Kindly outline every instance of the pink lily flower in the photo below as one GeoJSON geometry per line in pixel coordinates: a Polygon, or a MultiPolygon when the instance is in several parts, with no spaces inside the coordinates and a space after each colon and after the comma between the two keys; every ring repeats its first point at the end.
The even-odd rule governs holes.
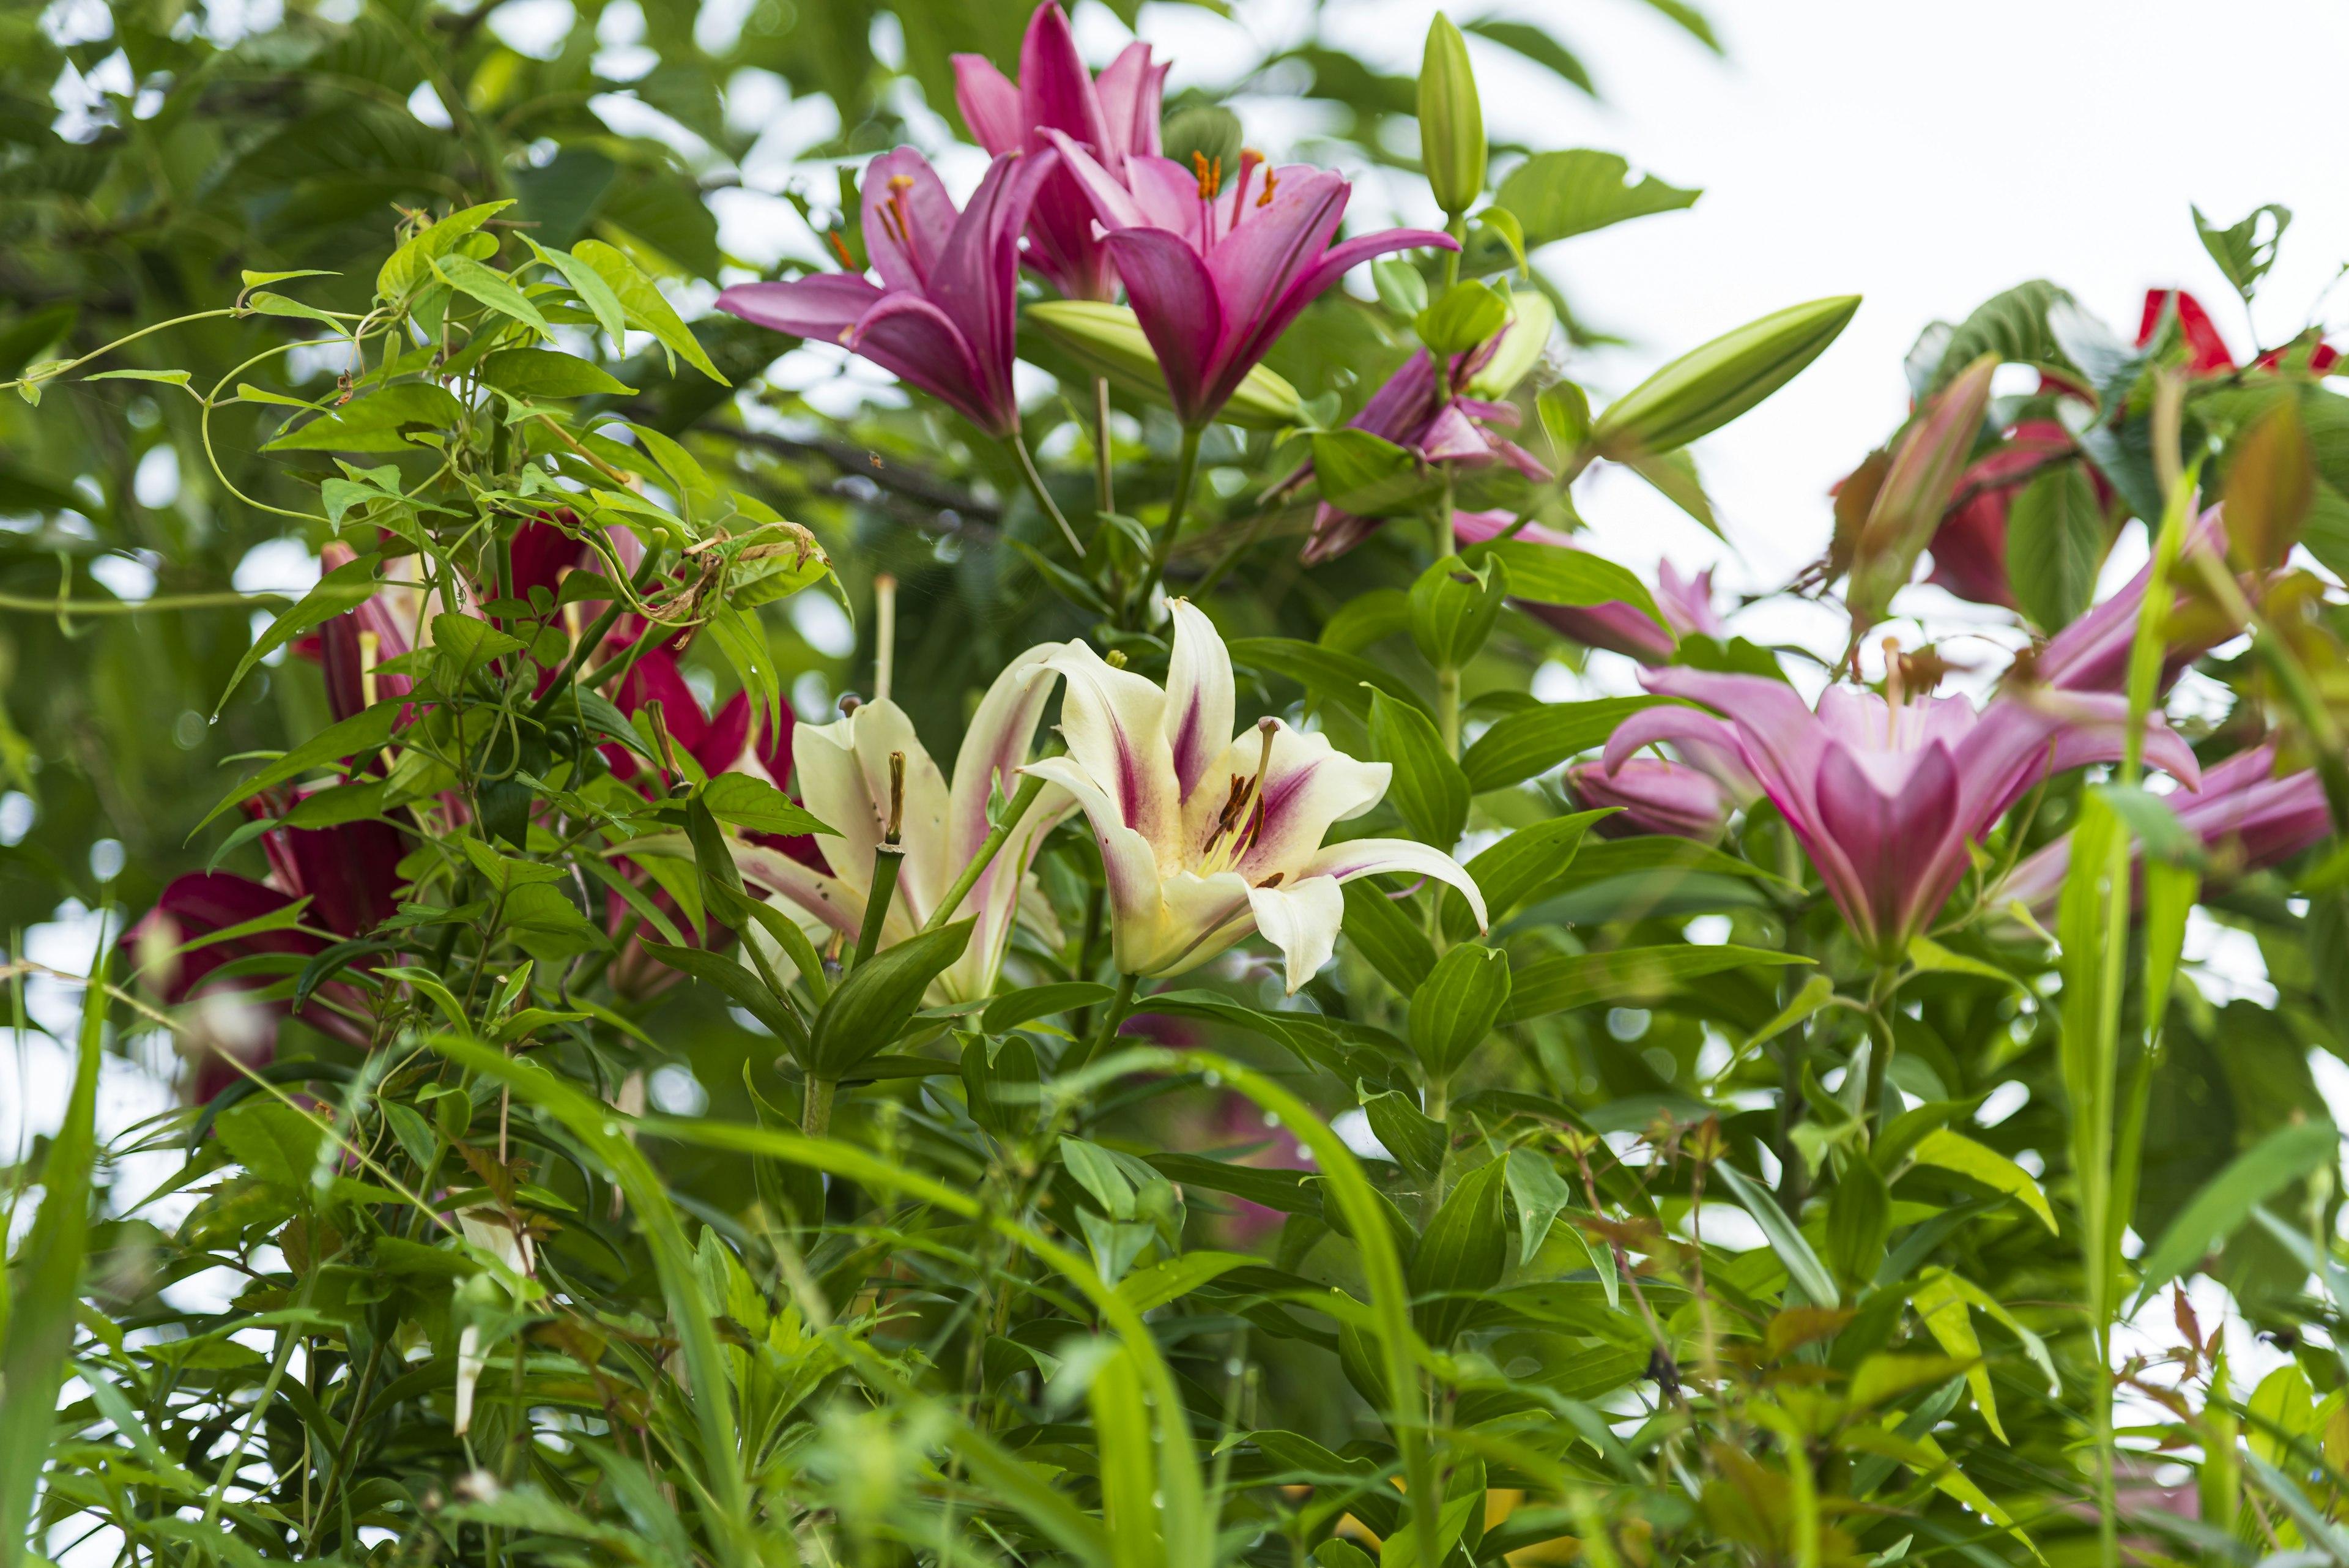
{"type": "MultiPolygon", "coordinates": [[[[1097,78],[1088,72],[1077,52],[1066,15],[1054,0],[1046,0],[1033,14],[1023,42],[1017,86],[982,55],[953,55],[957,105],[975,139],[991,154],[999,156],[1043,150],[1045,129],[1056,130],[1093,149],[1106,171],[1123,183],[1129,156],[1156,158],[1160,153],[1160,104],[1168,65],[1154,65],[1149,44],[1131,43],[1097,78]]],[[[1027,265],[1069,299],[1113,301],[1120,282],[1105,244],[1095,235],[1092,203],[1064,168],[1044,180],[1030,214],[1027,265]]]]}
{"type": "MultiPolygon", "coordinates": [[[[1467,397],[1464,390],[1495,355],[1511,328],[1506,327],[1470,352],[1450,358],[1440,383],[1432,356],[1423,348],[1416,352],[1370,400],[1350,425],[1400,445],[1425,462],[1450,462],[1475,466],[1504,460],[1537,483],[1552,478],[1549,468],[1495,429],[1516,429],[1521,418],[1513,404],[1467,397]]],[[[1381,527],[1386,519],[1356,517],[1326,501],[1320,504],[1300,560],[1315,565],[1346,553],[1381,527]]]]}
{"type": "Polygon", "coordinates": [[[1271,166],[1252,151],[1244,154],[1227,186],[1220,162],[1189,169],[1160,156],[1128,155],[1122,181],[1065,132],[1047,127],[1044,132],[1088,197],[1135,314],[1159,360],[1175,413],[1187,429],[1208,423],[1300,312],[1353,265],[1385,253],[1425,246],[1457,250],[1457,241],[1439,232],[1396,229],[1335,242],[1351,187],[1340,175],[1307,165],[1271,166]]]}
{"type": "Polygon", "coordinates": [[[863,233],[880,286],[853,274],[816,274],[787,281],[734,285],[719,294],[718,307],[744,319],[797,337],[841,343],[951,406],[988,435],[1002,440],[1018,432],[1020,418],[1012,383],[1019,239],[1040,185],[1055,167],[1052,151],[998,156],[967,208],[959,213],[928,161],[913,148],[898,148],[868,164],[862,188],[863,233]]]}
{"type": "MultiPolygon", "coordinates": [[[[2223,882],[2273,866],[2327,838],[2333,828],[2320,778],[2310,769],[2278,777],[2273,773],[2275,748],[2272,741],[2225,760],[2204,775],[2199,792],[2190,797],[2173,795],[2168,799],[2178,823],[2197,836],[2211,861],[2209,879],[2223,882]]],[[[2054,906],[2068,873],[2071,841],[2067,835],[2023,861],[2002,885],[1997,898],[2002,906],[2018,899],[2033,910],[2054,906]]]]}
{"type": "MultiPolygon", "coordinates": [[[[1671,629],[1659,626],[1643,610],[1618,600],[1592,606],[1563,606],[1516,597],[1516,605],[1562,635],[1585,645],[1619,653],[1648,663],[1670,659],[1681,636],[1701,635],[1725,639],[1728,629],[1713,605],[1711,568],[1686,577],[1668,560],[1659,564],[1655,600],[1671,629]]],[[[1495,538],[1516,520],[1507,513],[1460,513],[1454,519],[1454,536],[1463,545],[1495,538]]],[[[1568,549],[1586,548],[1574,535],[1530,523],[1512,537],[1568,549]]]]}
{"type": "MultiPolygon", "coordinates": [[[[1643,711],[1619,726],[1603,753],[1606,768],[1619,771],[1643,745],[1686,737],[1734,748],[1805,848],[1863,948],[1879,962],[1896,962],[1959,884],[1971,863],[1968,851],[2038,780],[2053,772],[2122,756],[2127,701],[2117,695],[2043,691],[2002,697],[1980,712],[1964,697],[1930,698],[1895,707],[1878,695],[1845,687],[1829,688],[1814,712],[1790,685],[1761,677],[1668,668],[1642,672],[1651,691],[1703,703],[1723,718],[1674,706],[1643,711]]],[[[2195,788],[2200,777],[2193,753],[2157,715],[2147,738],[2146,757],[2195,788]]]]}
{"type": "Polygon", "coordinates": [[[1602,762],[1578,764],[1567,770],[1566,780],[1570,794],[1586,809],[1619,807],[1617,814],[1593,825],[1604,837],[1670,836],[1709,843],[1717,841],[1726,826],[1732,804],[1729,792],[1709,774],[1684,763],[1649,757],[1629,759],[1610,772],[1602,762]]]}

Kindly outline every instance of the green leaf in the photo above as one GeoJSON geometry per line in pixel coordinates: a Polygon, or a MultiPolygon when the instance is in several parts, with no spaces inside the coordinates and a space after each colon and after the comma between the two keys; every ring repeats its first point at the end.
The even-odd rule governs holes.
{"type": "Polygon", "coordinates": [[[2060,630],[2085,611],[2092,598],[2104,549],[2104,519],[2093,485],[2081,463],[2068,462],[2042,471],[2014,497],[2008,517],[2005,554],[2007,576],[2025,614],[2046,632],[2060,630]]]}
{"type": "Polygon", "coordinates": [[[526,646],[519,639],[479,618],[446,611],[432,618],[433,647],[452,690],[460,687],[471,674],[494,660],[522,651],[526,646]]]}
{"type": "Polygon", "coordinates": [[[1413,1293],[1454,1293],[1413,1306],[1413,1320],[1423,1336],[1438,1348],[1447,1345],[1479,1304],[1473,1297],[1497,1285],[1506,1266],[1506,1236],[1504,1217],[1507,1161],[1495,1158],[1462,1179],[1428,1224],[1409,1268],[1413,1293]]]}
{"type": "Polygon", "coordinates": [[[1374,969],[1406,997],[1426,980],[1437,961],[1425,929],[1409,917],[1402,904],[1386,895],[1371,877],[1359,877],[1341,886],[1345,907],[1343,930],[1374,969]]]}
{"type": "Polygon", "coordinates": [[[1349,598],[1324,625],[1318,644],[1343,654],[1355,654],[1386,638],[1409,629],[1411,623],[1410,597],[1401,589],[1379,588],[1349,598]]]}
{"type": "Polygon", "coordinates": [[[496,350],[484,358],[478,368],[479,379],[486,384],[517,397],[566,399],[585,396],[633,394],[636,389],[626,386],[593,363],[565,353],[523,348],[496,350]]]}
{"type": "MultiPolygon", "coordinates": [[[[1619,155],[1587,149],[1537,153],[1510,173],[1496,191],[1495,202],[1516,215],[1522,224],[1526,248],[1531,249],[1640,216],[1692,206],[1702,192],[1672,186],[1650,175],[1630,184],[1628,161],[1619,155]]],[[[1488,23],[1478,25],[1473,29],[1491,36],[1488,23]]]]}
{"type": "Polygon", "coordinates": [[[1349,427],[1315,433],[1312,439],[1315,479],[1324,501],[1342,511],[1361,516],[1381,516],[1413,514],[1427,505],[1441,491],[1441,481],[1409,451],[1367,431],[1349,427]]]}
{"type": "Polygon", "coordinates": [[[1856,1289],[1863,1288],[1874,1276],[1883,1258],[1891,1226],[1891,1199],[1883,1177],[1870,1158],[1857,1156],[1847,1160],[1830,1196],[1826,1233],[1827,1261],[1837,1277],[1856,1289]]]}
{"type": "Polygon", "coordinates": [[[1464,667],[1482,649],[1510,592],[1510,576],[1501,558],[1487,556],[1475,568],[1456,555],[1430,566],[1415,581],[1408,598],[1408,622],[1413,639],[1423,657],[1438,669],[1464,667]]]}
{"type": "Polygon", "coordinates": [[[444,282],[489,308],[533,328],[543,337],[552,340],[552,327],[539,309],[507,275],[460,254],[432,259],[431,267],[444,282]]]}
{"type": "Polygon", "coordinates": [[[2282,237],[2293,219],[2292,210],[2281,204],[2270,203],[2259,207],[2238,223],[2222,228],[2210,223],[2197,206],[2191,208],[2195,228],[2204,248],[2247,305],[2254,299],[2260,282],[2273,265],[2282,237]],[[2270,224],[2263,237],[2261,233],[2262,219],[2270,224]]]}
{"type": "Polygon", "coordinates": [[[1374,286],[1381,301],[1390,311],[1407,319],[1417,318],[1428,306],[1427,285],[1424,276],[1409,259],[1399,256],[1388,256],[1373,263],[1371,268],[1374,286]]]}
{"type": "Polygon", "coordinates": [[[1130,1273],[1117,1286],[1120,1294],[1136,1313],[1148,1312],[1187,1294],[1234,1269],[1257,1265],[1260,1260],[1251,1255],[1227,1251],[1196,1251],[1169,1258],[1130,1273]]]}
{"type": "Polygon", "coordinates": [[[722,386],[730,386],[657,287],[619,250],[600,241],[585,240],[572,247],[572,254],[600,276],[636,326],[650,333],[672,352],[722,386]]]}
{"type": "Polygon", "coordinates": [[[296,777],[324,764],[347,757],[364,758],[383,747],[391,737],[406,702],[404,699],[387,699],[334,725],[286,753],[231,792],[195,827],[199,831],[226,811],[266,789],[296,777]]]}
{"type": "Polygon", "coordinates": [[[1651,696],[1599,699],[1578,703],[1554,703],[1504,716],[1466,749],[1460,763],[1473,794],[1506,787],[1545,773],[1570,758],[1600,744],[1631,714],[1671,700],[1651,696]]]}
{"type": "Polygon", "coordinates": [[[1790,1282],[1814,1306],[1831,1307],[1840,1304],[1841,1297],[1833,1279],[1798,1230],[1786,1216],[1771,1193],[1724,1162],[1712,1168],[1729,1186],[1733,1194],[1762,1228],[1773,1250],[1786,1269],[1790,1282]]]}
{"type": "Polygon", "coordinates": [[[1511,978],[1506,952],[1465,943],[1446,952],[1412,995],[1409,1018],[1410,1043],[1433,1082],[1447,1080],[1458,1072],[1491,1032],[1510,994],[1511,978]]]}
{"type": "Polygon", "coordinates": [[[377,558],[363,556],[328,572],[301,600],[280,614],[243,654],[212,711],[215,722],[253,667],[289,641],[365,602],[377,592],[377,558]]]}
{"type": "Polygon", "coordinates": [[[1425,701],[1388,668],[1330,648],[1288,638],[1243,638],[1231,640],[1227,649],[1235,664],[1258,668],[1294,680],[1317,700],[1333,702],[1366,721],[1371,713],[1371,688],[1401,703],[1426,711],[1425,701]]]}
{"type": "MultiPolygon", "coordinates": [[[[1588,826],[1607,815],[1603,810],[1574,814],[1516,830],[1470,860],[1465,867],[1484,897],[1489,917],[1496,925],[1538,888],[1565,876],[1577,859],[1588,826]]],[[[1463,940],[1475,932],[1474,919],[1464,898],[1454,889],[1443,892],[1447,934],[1463,940]]]]}
{"type": "Polygon", "coordinates": [[[1500,1023],[1514,1023],[1602,1002],[1659,998],[1682,987],[1686,981],[1721,971],[1752,966],[1775,966],[1815,961],[1798,956],[1731,945],[1666,945],[1539,959],[1516,971],[1512,992],[1500,1023]]]}
{"type": "Polygon", "coordinates": [[[808,1071],[815,1076],[835,1078],[864,1058],[895,1042],[919,1006],[927,986],[962,956],[976,923],[976,917],[926,932],[879,952],[851,973],[827,998],[812,1026],[808,1071]]]}
{"type": "Polygon", "coordinates": [[[88,381],[124,379],[154,382],[186,387],[191,373],[183,369],[163,370],[131,369],[115,369],[91,374],[81,379],[88,381]]]}
{"type": "Polygon", "coordinates": [[[1226,1193],[1280,1212],[1309,1214],[1318,1218],[1322,1212],[1319,1179],[1309,1172],[1247,1166],[1186,1153],[1162,1153],[1147,1156],[1148,1162],[1171,1180],[1188,1189],[1197,1189],[1226,1193]]]}
{"type": "Polygon", "coordinates": [[[1473,545],[1462,554],[1473,567],[1490,558],[1506,563],[1508,591],[1518,597],[1550,604],[1582,606],[1616,602],[1628,603],[1670,631],[1646,587],[1624,566],[1589,552],[1536,542],[1514,539],[1473,545]]]}
{"type": "Polygon", "coordinates": [[[2141,1280],[2132,1312],[2165,1285],[2194,1269],[2207,1254],[2218,1249],[2251,1214],[2252,1210],[2294,1182],[2337,1163],[2340,1134],[2329,1122],[2309,1122],[2280,1127],[2232,1160],[2198,1191],[2139,1263],[2141,1280]]]}
{"type": "Polygon", "coordinates": [[[1433,356],[1446,358],[1471,351],[1501,330],[1510,314],[1507,296],[1474,279],[1458,283],[1415,318],[1414,327],[1421,340],[1433,356]]]}
{"type": "Polygon", "coordinates": [[[2000,363],[2070,365],[2049,318],[2057,306],[2070,307],[2075,304],[2069,293],[2044,280],[2031,280],[1992,296],[1951,331],[1927,381],[1915,390],[1919,398],[1938,391],[1984,354],[1993,354],[2000,363]]]}
{"type": "Polygon", "coordinates": [[[1369,730],[1373,759],[1389,763],[1393,771],[1387,795],[1422,841],[1445,850],[1456,843],[1464,825],[1470,796],[1469,784],[1458,763],[1447,754],[1433,723],[1419,707],[1394,701],[1383,691],[1372,691],[1369,730]]]}
{"type": "Polygon", "coordinates": [[[1667,364],[1605,410],[1592,427],[1591,441],[1605,456],[1659,452],[1687,444],[1747,411],[1799,373],[1832,343],[1859,307],[1859,296],[1830,297],[1790,307],[1755,320],[1667,364]]]}
{"type": "Polygon", "coordinates": [[[459,243],[478,230],[483,223],[514,202],[511,200],[502,200],[460,210],[422,230],[395,252],[379,271],[377,281],[377,296],[387,302],[400,299],[431,276],[431,260],[449,254],[459,243]]]}
{"type": "Polygon", "coordinates": [[[786,1000],[775,996],[758,976],[734,957],[713,953],[703,949],[642,940],[645,951],[660,962],[719,989],[731,1003],[751,1013],[778,1039],[783,1041],[804,1068],[808,1064],[809,1027],[786,1000]]]}
{"type": "Polygon", "coordinates": [[[1444,1124],[1426,1116],[1406,1093],[1391,1090],[1362,1097],[1361,1103],[1370,1129],[1396,1161],[1419,1179],[1431,1179],[1439,1169],[1449,1148],[1449,1136],[1444,1124]]]}
{"type": "Polygon", "coordinates": [[[416,424],[444,431],[460,425],[467,417],[463,405],[444,389],[424,382],[405,382],[371,393],[273,440],[261,448],[264,452],[288,451],[398,452],[411,445],[399,434],[403,428],[416,424]]]}
{"type": "Polygon", "coordinates": [[[42,1200],[26,1236],[10,1259],[14,1292],[0,1335],[0,1540],[12,1543],[44,1538],[32,1525],[35,1498],[56,1437],[57,1397],[75,1336],[90,1220],[92,1175],[97,1151],[95,1117],[108,1004],[107,978],[111,944],[101,943],[92,961],[91,983],[86,987],[75,1073],[59,1130],[51,1137],[41,1170],[42,1200]]]}
{"type": "Polygon", "coordinates": [[[241,272],[242,284],[248,289],[304,277],[342,275],[337,273],[315,269],[263,272],[247,269],[241,272]]]}
{"type": "Polygon", "coordinates": [[[1528,1147],[1515,1147],[1506,1156],[1509,1190],[1517,1204],[1520,1220],[1520,1267],[1529,1265],[1540,1251],[1557,1215],[1573,1203],[1572,1191],[1547,1156],[1528,1147]]]}
{"type": "Polygon", "coordinates": [[[1070,981],[1026,988],[995,998],[981,1015],[980,1029],[987,1034],[1003,1034],[1038,1018],[1099,1006],[1112,999],[1112,988],[1092,981],[1070,981]]]}
{"type": "Polygon", "coordinates": [[[274,293],[264,290],[249,295],[246,303],[249,309],[259,314],[315,321],[339,334],[347,334],[348,330],[345,323],[331,313],[274,293]]]}
{"type": "Polygon", "coordinates": [[[810,835],[836,836],[835,830],[793,802],[772,784],[746,774],[726,773],[711,777],[697,794],[714,818],[748,830],[785,836],[810,835]]]}

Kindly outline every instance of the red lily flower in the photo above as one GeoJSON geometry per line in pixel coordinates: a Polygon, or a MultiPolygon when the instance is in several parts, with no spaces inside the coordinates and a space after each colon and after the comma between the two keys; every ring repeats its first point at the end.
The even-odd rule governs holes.
{"type": "MultiPolygon", "coordinates": [[[[2182,290],[2151,289],[2146,295],[2136,346],[2142,348],[2151,341],[2167,308],[2174,302],[2182,336],[2189,352],[2189,370],[2200,376],[2235,369],[2235,360],[2207,311],[2192,295],[2182,290]]],[[[2341,358],[2333,348],[2318,341],[2311,352],[2309,369],[2321,376],[2332,370],[2341,358]]],[[[2290,348],[2279,348],[2261,355],[2253,363],[2254,369],[2276,369],[2290,348]]]]}
{"type": "Polygon", "coordinates": [[[862,189],[863,233],[880,286],[854,274],[818,274],[787,281],[735,285],[719,295],[718,308],[792,336],[843,343],[905,381],[937,396],[992,438],[1008,438],[1019,431],[1019,413],[1012,384],[1019,240],[1039,187],[1056,165],[1051,151],[998,156],[968,208],[958,213],[940,180],[922,154],[907,146],[883,155],[868,165],[862,189]]]}
{"type": "Polygon", "coordinates": [[[1128,155],[1123,182],[1065,132],[1048,127],[1043,131],[1083,189],[1098,219],[1133,308],[1159,360],[1175,412],[1188,429],[1208,423],[1302,309],[1354,265],[1381,254],[1423,246],[1457,250],[1457,241],[1439,232],[1396,229],[1335,242],[1351,187],[1340,175],[1303,164],[1273,168],[1254,152],[1244,153],[1227,186],[1219,162],[1189,169],[1163,157],[1128,155]]]}
{"type": "MultiPolygon", "coordinates": [[[[1106,170],[1122,182],[1128,156],[1156,157],[1160,152],[1160,105],[1167,65],[1154,65],[1149,44],[1131,44],[1095,78],[1079,57],[1065,13],[1054,0],[1046,0],[1033,14],[1022,47],[1017,86],[981,55],[953,55],[957,105],[975,139],[997,156],[1044,150],[1043,129],[1057,130],[1094,149],[1106,170]]],[[[1027,265],[1068,298],[1109,301],[1117,295],[1118,278],[1105,245],[1095,234],[1092,204],[1066,170],[1057,170],[1042,182],[1030,215],[1027,265]]]]}

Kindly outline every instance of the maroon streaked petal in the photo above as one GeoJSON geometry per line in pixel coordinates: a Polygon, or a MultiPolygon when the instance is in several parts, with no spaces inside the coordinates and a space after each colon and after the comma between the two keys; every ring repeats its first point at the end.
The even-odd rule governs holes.
{"type": "Polygon", "coordinates": [[[1113,231],[1108,243],[1140,324],[1157,356],[1177,417],[1186,425],[1197,425],[1220,407],[1224,398],[1209,398],[1208,380],[1216,346],[1222,335],[1223,313],[1213,280],[1198,256],[1176,236],[1160,229],[1134,228],[1113,231]]]}
{"type": "Polygon", "coordinates": [[[1819,868],[1863,945],[1879,958],[1897,956],[1917,918],[1938,908],[1964,870],[1963,836],[1954,830],[1959,806],[1959,770],[1945,746],[1936,742],[1920,755],[1902,790],[1889,794],[1878,789],[1845,745],[1829,745],[1818,770],[1817,813],[1821,826],[1840,851],[1849,880],[1832,875],[1826,863],[1819,868]]]}
{"type": "Polygon", "coordinates": [[[951,318],[923,296],[907,290],[882,297],[858,324],[853,346],[855,350],[908,383],[938,397],[990,436],[1003,437],[1018,428],[1017,409],[1011,399],[1009,361],[1003,364],[999,397],[990,385],[972,348],[951,318]]]}
{"type": "Polygon", "coordinates": [[[1231,663],[1226,646],[1205,613],[1188,601],[1177,598],[1169,604],[1174,628],[1166,688],[1166,727],[1179,794],[1185,801],[1230,744],[1235,721],[1235,689],[1231,663]]]}

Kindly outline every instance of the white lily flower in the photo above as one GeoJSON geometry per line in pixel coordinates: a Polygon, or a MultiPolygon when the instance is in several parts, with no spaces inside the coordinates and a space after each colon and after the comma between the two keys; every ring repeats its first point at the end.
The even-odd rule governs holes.
{"type": "MultiPolygon", "coordinates": [[[[864,704],[833,724],[800,726],[794,735],[794,766],[806,809],[840,833],[815,838],[830,876],[770,848],[736,840],[731,846],[744,881],[774,895],[771,901],[854,940],[864,919],[873,867],[892,812],[890,754],[904,754],[903,794],[898,805],[904,858],[880,940],[885,948],[916,935],[992,830],[987,815],[991,793],[1014,794],[1055,678],[1050,645],[1024,652],[993,682],[967,731],[950,786],[902,709],[885,699],[864,704]]],[[[1065,793],[1048,787],[1036,799],[964,899],[956,917],[977,916],[979,920],[963,957],[937,981],[932,995],[940,1002],[975,1001],[990,995],[1011,937],[1030,862],[1044,836],[1074,808],[1065,793]]]]}
{"type": "Polygon", "coordinates": [[[1103,857],[1113,919],[1113,955],[1120,972],[1164,977],[1193,969],[1257,930],[1286,955],[1286,987],[1292,995],[1331,957],[1344,910],[1340,884],[1372,873],[1400,872],[1436,878],[1459,889],[1484,927],[1485,909],[1476,883],[1448,854],[1413,841],[1380,838],[1323,846],[1330,826],[1370,811],[1388,790],[1392,768],[1344,756],[1322,734],[1301,732],[1269,716],[1234,735],[1235,691],[1228,652],[1207,616],[1184,599],[1169,601],[1174,635],[1166,689],[1106,662],[1080,640],[1050,650],[1049,666],[1067,680],[1061,727],[1069,753],[1029,763],[1027,771],[1061,786],[1087,814],[1103,857]]]}

